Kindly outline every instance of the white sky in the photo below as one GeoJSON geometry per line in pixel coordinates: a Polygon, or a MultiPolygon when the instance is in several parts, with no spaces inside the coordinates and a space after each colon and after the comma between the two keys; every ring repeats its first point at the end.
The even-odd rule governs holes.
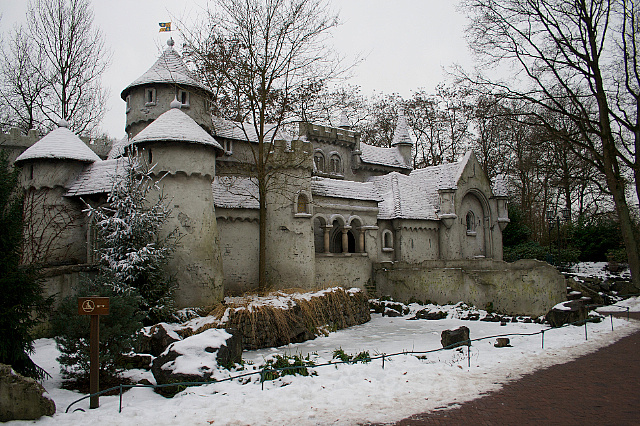
{"type": "MultiPolygon", "coordinates": [[[[445,80],[443,69],[457,62],[468,67],[471,63],[463,34],[466,19],[456,8],[456,0],[331,0],[334,8],[339,14],[342,25],[334,31],[334,46],[339,53],[352,59],[359,55],[366,59],[354,70],[354,76],[349,83],[361,86],[363,94],[370,95],[374,92],[395,93],[408,97],[412,91],[421,88],[432,91],[437,84],[445,80]]],[[[166,33],[158,33],[158,23],[178,18],[187,22],[207,5],[207,0],[176,1],[168,0],[92,0],[96,25],[104,31],[106,45],[112,53],[112,62],[103,79],[103,85],[110,90],[107,113],[101,127],[111,136],[119,138],[124,136],[125,106],[119,95],[124,88],[147,70],[156,60],[168,37],[166,33]]],[[[0,0],[0,30],[4,34],[16,23],[24,22],[27,0],[0,0]]],[[[178,32],[172,32],[177,48],[180,44],[178,32]]]]}

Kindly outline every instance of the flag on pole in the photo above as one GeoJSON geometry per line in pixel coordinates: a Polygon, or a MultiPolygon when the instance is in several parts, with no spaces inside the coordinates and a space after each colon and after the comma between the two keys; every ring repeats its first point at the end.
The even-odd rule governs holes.
{"type": "Polygon", "coordinates": [[[171,30],[171,22],[166,22],[162,23],[158,23],[160,27],[159,32],[170,32],[171,30]]]}

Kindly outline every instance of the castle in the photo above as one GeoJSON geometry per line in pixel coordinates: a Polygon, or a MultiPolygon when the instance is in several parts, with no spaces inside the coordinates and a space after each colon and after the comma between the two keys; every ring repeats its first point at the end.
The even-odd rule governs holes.
{"type": "MultiPolygon", "coordinates": [[[[502,231],[508,222],[506,186],[499,178],[492,185],[471,151],[457,162],[413,171],[411,164],[412,143],[405,118],[400,115],[391,148],[380,148],[363,143],[344,118],[338,128],[306,123],[299,124],[299,136],[293,140],[279,137],[269,149],[281,171],[273,176],[272,189],[267,194],[267,279],[270,287],[312,289],[335,285],[353,286],[401,299],[427,299],[441,303],[460,300],[482,306],[489,303],[509,313],[539,314],[564,298],[564,282],[546,263],[502,263],[502,231]]],[[[31,145],[15,159],[22,170],[21,181],[40,224],[47,224],[47,263],[61,265],[48,281],[50,292],[66,293],[75,273],[92,263],[93,232],[90,220],[81,213],[86,202],[97,205],[105,201],[126,160],[125,153],[133,147],[143,161],[153,165],[153,175],[168,198],[173,214],[166,228],[180,231],[181,242],[168,268],[179,284],[176,299],[178,307],[210,305],[228,296],[257,288],[259,236],[257,186],[247,171],[257,139],[253,125],[225,120],[211,115],[209,104],[212,92],[192,76],[171,41],[153,66],[120,93],[126,105],[126,139],[117,142],[103,160],[63,124],[36,142],[36,135],[6,137],[4,142],[27,138],[31,145]],[[66,226],[44,217],[51,209],[67,212],[66,226]]]]}

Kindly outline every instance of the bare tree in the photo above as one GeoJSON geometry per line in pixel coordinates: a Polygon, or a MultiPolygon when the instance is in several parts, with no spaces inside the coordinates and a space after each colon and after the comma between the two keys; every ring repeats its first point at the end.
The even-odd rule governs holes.
{"type": "Polygon", "coordinates": [[[29,4],[27,14],[27,36],[32,40],[37,52],[42,53],[42,60],[31,56],[30,60],[39,72],[39,78],[44,79],[47,83],[39,105],[42,113],[50,123],[57,124],[60,119],[66,119],[74,132],[87,134],[96,130],[105,112],[106,90],[101,87],[101,78],[109,63],[109,55],[104,46],[104,38],[102,32],[93,25],[94,16],[88,0],[32,0],[29,4]]]}
{"type": "MultiPolygon", "coordinates": [[[[462,77],[475,83],[479,90],[492,93],[499,92],[505,97],[525,101],[537,105],[529,111],[547,130],[579,147],[589,154],[584,159],[604,175],[607,187],[612,196],[620,222],[634,285],[640,289],[640,254],[637,235],[626,199],[627,180],[625,166],[637,171],[637,160],[631,153],[638,153],[637,141],[626,139],[624,131],[616,135],[612,122],[623,122],[615,109],[629,96],[621,96],[622,86],[615,84],[621,80],[615,74],[624,58],[619,47],[626,38],[624,21],[619,12],[634,4],[632,0],[464,0],[460,3],[469,13],[471,22],[468,32],[471,47],[487,65],[509,65],[509,81],[501,81],[480,76],[472,77],[460,71],[462,77]],[[569,134],[548,121],[546,112],[562,115],[574,124],[574,134],[569,134]]],[[[635,66],[626,68],[630,77],[637,75],[637,62],[627,61],[635,66]]],[[[637,98],[623,110],[637,110],[637,98]]],[[[630,92],[629,87],[638,87],[627,78],[625,92],[630,92]]],[[[628,48],[633,58],[637,57],[637,47],[628,48]]],[[[634,39],[636,32],[627,29],[627,35],[634,39]]]]}
{"type": "MultiPolygon", "coordinates": [[[[205,21],[195,29],[182,31],[185,41],[185,51],[225,105],[216,111],[239,122],[248,122],[255,132],[257,143],[251,144],[252,164],[249,173],[255,179],[258,189],[259,213],[259,290],[267,288],[266,265],[266,240],[267,194],[278,175],[277,159],[271,148],[285,126],[299,119],[293,104],[303,96],[308,101],[316,89],[337,75],[337,61],[329,47],[328,37],[330,30],[338,24],[337,16],[330,13],[325,0],[215,0],[215,9],[208,11],[205,21]]],[[[249,142],[245,126],[241,126],[249,142]]]]}
{"type": "Polygon", "coordinates": [[[48,82],[38,68],[43,63],[43,52],[23,26],[17,26],[10,32],[10,40],[3,44],[1,55],[0,75],[2,87],[0,91],[0,100],[5,111],[8,115],[6,124],[21,129],[25,134],[31,129],[40,128],[42,123],[41,109],[43,96],[47,87],[48,82]]]}

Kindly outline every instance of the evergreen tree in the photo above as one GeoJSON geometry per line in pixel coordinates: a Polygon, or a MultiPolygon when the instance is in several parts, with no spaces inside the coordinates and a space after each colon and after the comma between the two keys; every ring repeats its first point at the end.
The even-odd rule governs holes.
{"type": "Polygon", "coordinates": [[[154,323],[169,319],[174,310],[174,294],[176,285],[172,279],[166,276],[165,267],[173,253],[177,242],[177,230],[167,233],[165,237],[161,237],[161,230],[171,213],[165,202],[165,198],[151,176],[151,171],[144,165],[139,162],[136,155],[132,154],[128,157],[123,172],[115,182],[105,207],[95,208],[89,207],[88,212],[94,221],[97,231],[97,254],[102,268],[115,278],[113,290],[120,294],[138,293],[140,297],[140,309],[146,314],[145,323],[154,323]],[[152,203],[148,198],[153,193],[159,196],[152,203]]]}
{"type": "Polygon", "coordinates": [[[23,237],[23,219],[22,212],[24,196],[18,185],[18,170],[11,167],[6,152],[0,151],[0,289],[3,293],[0,297],[0,363],[10,364],[14,370],[21,374],[38,379],[43,378],[48,374],[30,359],[29,354],[33,352],[34,327],[41,322],[52,303],[51,298],[44,298],[42,284],[37,269],[33,266],[20,265],[20,260],[23,237]]]}

